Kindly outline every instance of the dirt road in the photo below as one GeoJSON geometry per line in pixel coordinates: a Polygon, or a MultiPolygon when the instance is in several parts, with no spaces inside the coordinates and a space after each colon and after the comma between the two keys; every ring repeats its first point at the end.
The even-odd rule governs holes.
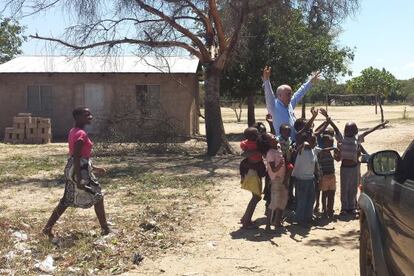
{"type": "MultiPolygon", "coordinates": [[[[256,210],[254,218],[260,229],[254,230],[241,230],[238,222],[243,213],[249,198],[249,193],[240,189],[237,167],[233,170],[221,171],[216,178],[215,190],[211,192],[217,195],[211,205],[199,212],[199,219],[192,231],[183,234],[186,244],[182,249],[172,252],[156,260],[145,260],[140,268],[127,275],[143,274],[154,275],[160,274],[171,275],[359,275],[358,252],[358,244],[359,226],[357,220],[340,220],[328,224],[323,223],[308,230],[285,222],[285,229],[268,234],[264,230],[264,203],[260,202],[256,210]]],[[[366,138],[365,147],[370,153],[382,149],[395,149],[401,153],[413,138],[412,134],[413,120],[401,120],[401,115],[404,107],[400,106],[385,107],[386,116],[391,122],[389,127],[372,134],[366,138]]],[[[341,130],[347,121],[355,120],[362,131],[378,123],[379,115],[373,115],[373,107],[334,107],[330,108],[331,115],[341,130]]],[[[223,110],[227,133],[240,133],[246,122],[238,123],[233,121],[233,115],[231,110],[223,110]]],[[[264,109],[256,110],[256,118],[265,117],[264,109]]],[[[336,214],[340,206],[338,191],[335,204],[336,214]]],[[[413,114],[413,107],[407,107],[408,114],[413,114]]],[[[336,163],[336,172],[339,173],[339,165],[336,163]]],[[[235,140],[233,146],[238,147],[235,140]]]]}

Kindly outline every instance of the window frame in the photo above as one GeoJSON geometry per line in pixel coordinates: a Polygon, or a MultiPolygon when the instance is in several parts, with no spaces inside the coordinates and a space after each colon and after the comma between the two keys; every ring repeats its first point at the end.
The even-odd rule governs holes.
{"type": "Polygon", "coordinates": [[[48,84],[36,84],[32,85],[28,85],[26,89],[26,110],[32,113],[46,114],[50,114],[53,110],[53,86],[48,84]],[[30,88],[36,88],[37,95],[36,96],[38,105],[35,108],[34,106],[30,104],[30,88]],[[45,99],[49,97],[49,102],[45,99]],[[42,88],[46,88],[47,89],[42,89],[42,88]]]}
{"type": "Polygon", "coordinates": [[[159,84],[155,84],[151,83],[149,84],[135,84],[135,93],[136,107],[141,111],[142,115],[147,116],[151,116],[156,115],[157,111],[158,113],[160,109],[161,85],[159,84]],[[158,91],[156,92],[158,95],[157,102],[155,103],[154,99],[148,96],[155,92],[150,92],[150,86],[154,87],[158,87],[158,91]],[[143,101],[139,99],[138,98],[138,87],[141,87],[140,86],[144,87],[145,86],[146,87],[146,91],[144,93],[144,99],[143,101]]]}

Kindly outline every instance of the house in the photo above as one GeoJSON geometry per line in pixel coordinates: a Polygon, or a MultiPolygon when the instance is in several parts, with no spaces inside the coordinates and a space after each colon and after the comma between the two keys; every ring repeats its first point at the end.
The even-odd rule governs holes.
{"type": "Polygon", "coordinates": [[[199,84],[197,74],[200,67],[198,59],[189,57],[165,57],[161,58],[149,57],[143,58],[135,56],[109,57],[98,57],[86,56],[69,58],[64,56],[21,56],[0,65],[0,136],[4,136],[4,129],[11,125],[14,116],[22,112],[51,119],[53,138],[64,138],[73,124],[72,111],[77,106],[88,106],[94,115],[94,121],[88,130],[91,134],[105,137],[114,136],[130,139],[140,138],[151,141],[163,139],[168,135],[185,139],[198,132],[199,127],[198,110],[199,84]]]}

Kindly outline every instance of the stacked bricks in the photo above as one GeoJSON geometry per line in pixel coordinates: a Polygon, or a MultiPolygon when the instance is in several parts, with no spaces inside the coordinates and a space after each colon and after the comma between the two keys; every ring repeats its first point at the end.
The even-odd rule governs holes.
{"type": "Polygon", "coordinates": [[[50,143],[52,135],[51,130],[51,120],[48,118],[32,117],[30,113],[20,113],[15,117],[13,119],[13,127],[6,127],[5,132],[4,143],[23,144],[43,144],[50,143]]]}

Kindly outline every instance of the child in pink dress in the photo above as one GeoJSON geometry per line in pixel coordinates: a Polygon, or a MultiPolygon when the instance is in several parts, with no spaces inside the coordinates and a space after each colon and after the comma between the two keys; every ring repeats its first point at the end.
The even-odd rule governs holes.
{"type": "Polygon", "coordinates": [[[288,189],[287,182],[284,181],[286,170],[285,161],[277,139],[273,135],[270,141],[270,148],[267,152],[266,156],[267,172],[270,178],[271,182],[271,201],[269,205],[269,209],[267,217],[266,230],[270,230],[270,225],[274,219],[276,227],[282,226],[282,216],[288,200],[288,189]]]}

